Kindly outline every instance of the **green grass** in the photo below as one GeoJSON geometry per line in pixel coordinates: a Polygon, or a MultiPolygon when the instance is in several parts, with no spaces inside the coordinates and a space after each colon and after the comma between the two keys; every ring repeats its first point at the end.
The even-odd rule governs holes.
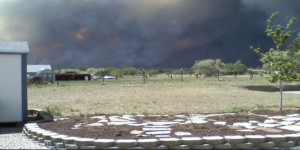
{"type": "MultiPolygon", "coordinates": [[[[167,77],[152,77],[147,79],[146,84],[144,84],[142,78],[138,77],[125,77],[118,80],[109,80],[102,84],[102,80],[96,81],[79,81],[59,82],[59,86],[55,83],[51,86],[42,85],[36,86],[28,85],[28,102],[29,108],[40,108],[45,110],[51,108],[57,109],[62,116],[83,115],[108,114],[170,114],[168,115],[191,113],[209,113],[232,112],[246,111],[258,106],[277,107],[279,102],[279,93],[269,92],[250,91],[242,87],[249,85],[272,85],[264,78],[256,76],[253,80],[249,80],[249,76],[239,76],[235,78],[231,76],[222,77],[220,82],[215,78],[196,78],[193,76],[186,75],[182,83],[179,76],[173,76],[173,80],[167,77]]],[[[300,107],[299,95],[295,94],[284,94],[284,107],[300,107]]],[[[293,84],[300,84],[295,81],[293,84]]]]}

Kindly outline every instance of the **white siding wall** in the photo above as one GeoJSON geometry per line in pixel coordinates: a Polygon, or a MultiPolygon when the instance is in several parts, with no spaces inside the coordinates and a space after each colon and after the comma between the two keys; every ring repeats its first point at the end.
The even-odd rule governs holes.
{"type": "Polygon", "coordinates": [[[22,121],[22,92],[21,86],[22,88],[21,82],[22,84],[21,77],[21,55],[19,54],[0,54],[0,115],[0,122],[4,123],[5,122],[18,122],[22,121]]]}

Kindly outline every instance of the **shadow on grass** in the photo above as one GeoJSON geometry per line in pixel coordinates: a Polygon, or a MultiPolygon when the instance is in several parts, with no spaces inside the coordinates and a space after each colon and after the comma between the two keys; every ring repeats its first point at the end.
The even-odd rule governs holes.
{"type": "MultiPolygon", "coordinates": [[[[246,89],[256,91],[272,92],[279,92],[279,88],[275,86],[259,85],[255,86],[245,86],[246,89]]],[[[284,86],[283,90],[286,91],[300,91],[300,85],[288,85],[284,86]]]]}

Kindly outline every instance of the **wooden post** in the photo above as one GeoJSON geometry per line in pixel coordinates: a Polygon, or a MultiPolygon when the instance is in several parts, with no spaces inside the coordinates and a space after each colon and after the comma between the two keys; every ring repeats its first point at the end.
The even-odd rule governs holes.
{"type": "Polygon", "coordinates": [[[145,73],[144,69],[142,69],[143,75],[143,83],[145,84],[146,83],[145,80],[145,73]]]}
{"type": "Polygon", "coordinates": [[[183,69],[181,67],[181,80],[183,83],[183,69]]]}

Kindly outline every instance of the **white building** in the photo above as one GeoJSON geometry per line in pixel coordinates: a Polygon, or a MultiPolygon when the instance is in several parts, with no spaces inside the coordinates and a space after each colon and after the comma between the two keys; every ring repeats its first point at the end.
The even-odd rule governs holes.
{"type": "Polygon", "coordinates": [[[27,55],[29,52],[28,42],[0,42],[0,101],[0,123],[19,122],[26,122],[27,118],[27,94],[26,75],[27,55]]]}
{"type": "Polygon", "coordinates": [[[51,82],[55,81],[55,75],[50,65],[27,65],[27,76],[36,76],[40,77],[43,81],[47,81],[51,82]]]}

